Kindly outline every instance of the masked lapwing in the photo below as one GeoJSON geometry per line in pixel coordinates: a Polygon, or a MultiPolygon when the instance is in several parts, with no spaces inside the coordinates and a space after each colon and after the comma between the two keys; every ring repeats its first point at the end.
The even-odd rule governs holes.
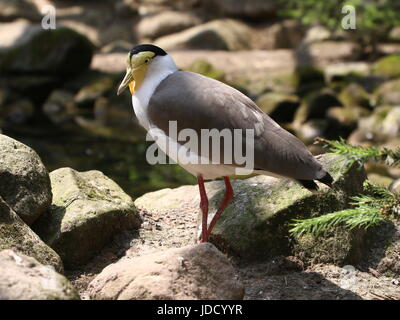
{"type": "Polygon", "coordinates": [[[118,95],[128,86],[132,95],[133,108],[139,122],[154,139],[159,148],[186,170],[197,177],[200,195],[200,206],[202,213],[202,223],[201,242],[208,241],[211,231],[224,210],[233,199],[233,190],[229,177],[238,173],[245,166],[241,158],[240,162],[231,154],[237,145],[241,151],[249,149],[253,171],[258,174],[288,177],[296,181],[309,190],[318,190],[315,180],[330,186],[333,180],[331,176],[313,156],[302,142],[292,134],[282,128],[266,114],[262,112],[252,100],[237,90],[223,83],[196,73],[179,70],[171,57],[162,48],[149,44],[135,46],[128,54],[126,74],[118,90],[118,95]],[[221,205],[208,226],[208,200],[205,188],[204,179],[224,178],[226,189],[221,205]],[[209,144],[197,149],[188,146],[187,134],[183,134],[184,140],[171,131],[171,124],[175,124],[178,133],[190,129],[189,133],[196,133],[198,138],[197,145],[202,146],[201,138],[210,139],[210,132],[224,132],[223,139],[231,132],[231,138],[216,144],[217,152],[209,144]],[[249,132],[250,139],[243,136],[249,132]],[[237,144],[236,138],[241,138],[237,144]]]}

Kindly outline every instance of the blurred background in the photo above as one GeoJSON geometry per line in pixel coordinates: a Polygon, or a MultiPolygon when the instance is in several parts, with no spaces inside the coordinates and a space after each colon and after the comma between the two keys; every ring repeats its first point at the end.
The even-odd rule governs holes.
{"type": "MultiPolygon", "coordinates": [[[[222,81],[238,89],[255,101],[261,109],[305,142],[315,155],[324,151],[312,142],[317,136],[332,139],[344,138],[354,145],[375,145],[392,148],[397,147],[400,141],[400,0],[323,1],[317,0],[106,0],[100,1],[0,0],[0,131],[32,147],[39,154],[49,171],[62,167],[71,167],[79,171],[100,170],[117,182],[133,198],[149,191],[196,182],[194,178],[175,165],[148,165],[145,158],[146,146],[145,133],[137,123],[131,105],[129,91],[118,97],[116,91],[124,73],[127,52],[138,43],[153,43],[169,51],[181,69],[197,72],[222,81]],[[41,23],[49,9],[48,5],[55,7],[56,29],[44,30],[41,23]],[[343,30],[342,22],[347,25],[351,17],[342,12],[342,7],[349,4],[355,7],[356,29],[343,30]]],[[[370,180],[386,186],[400,176],[399,169],[374,164],[367,168],[370,180]]]]}

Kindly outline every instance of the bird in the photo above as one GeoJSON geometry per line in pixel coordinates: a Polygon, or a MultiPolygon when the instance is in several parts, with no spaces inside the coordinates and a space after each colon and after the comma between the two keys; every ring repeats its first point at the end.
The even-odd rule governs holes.
{"type": "Polygon", "coordinates": [[[234,134],[236,130],[242,130],[240,137],[244,136],[243,132],[253,132],[252,140],[245,139],[238,143],[244,148],[250,144],[253,157],[252,173],[289,178],[313,192],[318,190],[316,180],[332,188],[333,178],[300,140],[282,127],[266,114],[248,97],[234,88],[217,80],[192,72],[179,70],[172,57],[163,49],[152,44],[139,44],[129,51],[126,63],[126,73],[117,91],[119,96],[128,86],[132,96],[132,105],[139,123],[154,139],[158,147],[187,171],[197,178],[200,197],[200,208],[202,215],[200,242],[208,242],[211,232],[224,211],[234,198],[234,192],[230,178],[243,168],[243,164],[236,160],[228,161],[225,151],[233,147],[234,141],[217,145],[217,156],[210,152],[215,150],[209,147],[196,150],[187,147],[187,139],[179,140],[176,135],[170,132],[170,124],[175,122],[178,132],[189,129],[201,138],[205,129],[234,134]],[[225,192],[221,204],[208,225],[209,204],[204,181],[223,177],[225,188],[225,192]],[[210,162],[183,161],[182,154],[202,160],[207,160],[210,162]],[[183,149],[183,153],[176,152],[183,149]]]}

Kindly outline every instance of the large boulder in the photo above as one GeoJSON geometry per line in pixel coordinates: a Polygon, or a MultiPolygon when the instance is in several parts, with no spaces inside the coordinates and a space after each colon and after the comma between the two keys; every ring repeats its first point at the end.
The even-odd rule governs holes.
{"type": "Polygon", "coordinates": [[[137,31],[141,39],[153,39],[170,34],[181,31],[194,26],[200,24],[201,20],[197,17],[193,15],[187,13],[176,11],[164,11],[157,14],[146,16],[142,18],[137,26],[137,31]]]}
{"type": "Polygon", "coordinates": [[[400,54],[395,54],[393,55],[389,55],[378,60],[373,66],[372,70],[375,75],[391,78],[398,77],[400,76],[400,54]]]}
{"type": "Polygon", "coordinates": [[[89,292],[92,299],[139,300],[149,299],[166,300],[181,300],[185,299],[208,300],[214,300],[243,299],[244,289],[238,280],[234,269],[228,259],[210,243],[205,243],[200,245],[188,246],[177,249],[171,249],[135,258],[125,258],[105,268],[89,285],[89,292]]]}
{"type": "Polygon", "coordinates": [[[245,19],[262,20],[272,17],[276,14],[277,8],[276,1],[266,0],[207,0],[203,2],[205,8],[212,14],[216,14],[224,17],[227,16],[236,17],[245,19]]]}
{"type": "Polygon", "coordinates": [[[126,229],[140,227],[141,220],[131,198],[113,181],[98,171],[78,172],[70,168],[61,168],[50,173],[53,196],[52,208],[36,222],[33,228],[47,244],[51,246],[61,257],[66,267],[68,268],[85,263],[107,244],[114,235],[126,229]]]}
{"type": "Polygon", "coordinates": [[[0,21],[11,21],[20,18],[24,18],[35,21],[38,21],[42,18],[36,7],[31,1],[25,0],[0,0],[0,21]]]}
{"type": "Polygon", "coordinates": [[[43,265],[33,258],[12,250],[4,250],[0,252],[0,300],[78,300],[79,296],[77,292],[66,278],[55,271],[51,268],[43,265]]]}
{"type": "MultiPolygon", "coordinates": [[[[289,179],[278,179],[262,175],[243,180],[233,180],[233,187],[235,194],[234,200],[227,208],[216,225],[211,235],[211,241],[220,248],[246,259],[252,259],[289,253],[292,245],[292,240],[288,232],[290,220],[316,216],[342,209],[348,206],[349,197],[360,192],[366,176],[364,170],[347,162],[345,157],[332,154],[324,154],[319,159],[325,168],[334,177],[333,190],[320,184],[320,192],[312,193],[289,179]]],[[[192,207],[192,203],[199,203],[198,186],[185,186],[173,190],[167,189],[147,194],[137,199],[135,203],[138,208],[149,213],[157,211],[167,213],[175,209],[192,207]]],[[[223,181],[214,181],[206,184],[206,188],[209,199],[210,212],[209,219],[211,219],[222,200],[224,192],[223,181]]]]}
{"type": "Polygon", "coordinates": [[[50,181],[49,175],[36,152],[27,146],[5,135],[0,135],[0,195],[7,204],[29,225],[33,223],[37,218],[50,208],[52,197],[50,181]]]}
{"type": "Polygon", "coordinates": [[[208,23],[193,27],[182,32],[162,37],[156,40],[155,44],[166,50],[199,49],[225,50],[232,51],[249,49],[249,39],[251,35],[250,29],[244,24],[238,21],[227,19],[222,19],[209,22],[208,23]]]}
{"type": "Polygon", "coordinates": [[[0,250],[9,249],[15,249],[29,256],[34,258],[42,264],[45,265],[49,265],[53,267],[59,272],[63,272],[63,265],[61,260],[57,253],[49,247],[22,221],[11,207],[0,197],[0,250]]]}
{"type": "Polygon", "coordinates": [[[49,76],[62,77],[74,75],[81,73],[89,67],[93,52],[93,46],[85,37],[74,31],[65,27],[59,27],[55,29],[44,30],[40,25],[32,25],[23,20],[18,20],[14,22],[0,25],[0,35],[7,40],[0,45],[0,71],[2,74],[17,75],[25,73],[43,76],[49,76]]]}
{"type": "Polygon", "coordinates": [[[376,88],[376,89],[373,94],[373,102],[377,105],[400,105],[400,79],[394,79],[385,82],[376,88]]]}
{"type": "Polygon", "coordinates": [[[352,143],[363,139],[357,138],[356,140],[356,136],[364,137],[368,140],[383,143],[395,138],[399,137],[400,133],[400,106],[382,106],[375,109],[373,113],[368,117],[363,118],[359,119],[357,132],[356,130],[350,138],[352,143]]]}

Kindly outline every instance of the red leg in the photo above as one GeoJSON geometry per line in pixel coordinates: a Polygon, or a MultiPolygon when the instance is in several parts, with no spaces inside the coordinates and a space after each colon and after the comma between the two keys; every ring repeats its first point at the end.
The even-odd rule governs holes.
{"type": "Polygon", "coordinates": [[[202,175],[198,175],[197,180],[198,178],[198,182],[199,188],[201,201],[200,202],[200,207],[202,211],[202,229],[201,242],[206,242],[207,229],[208,217],[208,200],[204,184],[204,180],[202,175]]]}
{"type": "Polygon", "coordinates": [[[208,241],[208,239],[215,225],[225,209],[233,199],[233,189],[229,179],[230,178],[225,176],[224,178],[226,189],[225,193],[224,198],[220,206],[212,220],[208,228],[205,241],[208,241]]]}

